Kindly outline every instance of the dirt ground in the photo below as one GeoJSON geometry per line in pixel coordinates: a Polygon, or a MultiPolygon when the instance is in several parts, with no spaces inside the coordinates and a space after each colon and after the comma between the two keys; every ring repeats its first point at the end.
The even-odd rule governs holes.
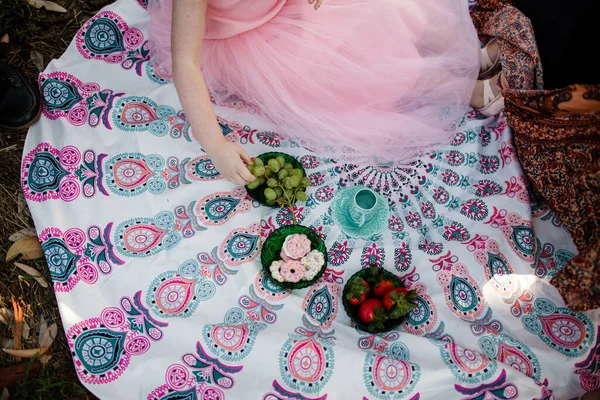
{"type": "MultiPolygon", "coordinates": [[[[64,334],[52,287],[44,288],[11,263],[5,262],[6,252],[12,243],[8,239],[10,235],[24,228],[32,228],[33,224],[22,194],[19,181],[20,166],[25,133],[19,134],[0,132],[0,313],[4,307],[12,311],[11,297],[23,308],[24,320],[30,327],[30,333],[23,338],[23,348],[37,348],[42,317],[50,324],[57,322],[58,334],[50,350],[51,357],[39,372],[33,373],[33,361],[24,359],[26,375],[20,382],[7,388],[11,399],[38,399],[49,400],[58,399],[93,398],[78,381],[64,334]]],[[[0,5],[0,38],[8,36],[8,43],[0,43],[0,60],[20,69],[35,82],[38,75],[53,58],[57,58],[63,53],[77,30],[104,5],[109,4],[113,0],[55,0],[56,3],[67,9],[67,13],[52,12],[31,7],[26,0],[1,0],[0,5]]],[[[0,323],[0,348],[13,337],[13,326],[0,323]]],[[[0,350],[0,369],[17,365],[16,359],[0,350]]],[[[37,269],[50,281],[45,261],[24,261],[28,265],[37,269]]],[[[4,400],[2,392],[0,387],[0,399],[4,400]]]]}

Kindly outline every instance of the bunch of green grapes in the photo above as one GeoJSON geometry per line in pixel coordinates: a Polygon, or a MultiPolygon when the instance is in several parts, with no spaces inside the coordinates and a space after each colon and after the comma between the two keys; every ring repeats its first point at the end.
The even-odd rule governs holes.
{"type": "Polygon", "coordinates": [[[294,169],[291,163],[286,163],[284,156],[280,156],[268,160],[267,165],[259,158],[255,158],[252,165],[247,166],[248,170],[257,178],[246,186],[250,189],[256,189],[265,185],[264,192],[263,192],[269,206],[277,204],[280,206],[293,206],[298,201],[305,202],[307,199],[305,189],[310,186],[310,180],[304,176],[303,171],[299,168],[294,169]]]}

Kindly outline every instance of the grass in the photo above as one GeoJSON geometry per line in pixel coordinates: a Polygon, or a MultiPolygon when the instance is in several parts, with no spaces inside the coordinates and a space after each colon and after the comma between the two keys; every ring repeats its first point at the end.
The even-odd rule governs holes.
{"type": "MultiPolygon", "coordinates": [[[[6,251],[10,246],[9,236],[23,228],[34,227],[20,188],[20,166],[25,134],[0,132],[0,308],[11,308],[11,297],[16,298],[23,308],[25,320],[31,328],[29,339],[22,341],[25,348],[36,348],[40,321],[43,316],[49,324],[56,322],[59,327],[59,332],[51,350],[52,357],[46,366],[35,376],[26,377],[18,384],[8,388],[12,399],[42,400],[85,398],[93,398],[78,381],[60,319],[55,297],[51,288],[43,288],[11,263],[4,262],[6,251]]],[[[81,25],[101,8],[113,0],[54,0],[69,12],[64,14],[33,8],[23,0],[3,0],[0,4],[0,37],[9,34],[9,44],[0,44],[0,60],[20,69],[35,83],[40,70],[31,56],[33,50],[41,55],[44,68],[53,58],[60,57],[81,25]]],[[[37,269],[50,281],[45,262],[41,261],[25,263],[37,269]]],[[[15,365],[13,357],[0,352],[0,368],[15,365]]],[[[12,338],[12,329],[0,323],[0,344],[7,338],[12,338]]]]}

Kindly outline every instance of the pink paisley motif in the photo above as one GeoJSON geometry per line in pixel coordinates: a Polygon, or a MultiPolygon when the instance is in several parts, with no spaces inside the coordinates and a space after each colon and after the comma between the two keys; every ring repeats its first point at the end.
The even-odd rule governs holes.
{"type": "Polygon", "coordinates": [[[173,277],[175,278],[168,279],[160,284],[155,293],[155,298],[157,306],[166,314],[171,315],[177,315],[186,310],[193,298],[195,293],[196,281],[187,279],[180,277],[173,277]]]}
{"type": "Polygon", "coordinates": [[[408,386],[412,378],[412,371],[410,365],[404,361],[395,358],[384,356],[376,356],[373,361],[372,374],[373,381],[380,390],[396,392],[408,386]]]}
{"type": "Polygon", "coordinates": [[[249,330],[246,324],[242,324],[240,325],[222,325],[214,326],[211,331],[211,337],[218,346],[232,352],[237,352],[241,350],[246,343],[249,334],[249,330]]]}
{"type": "Polygon", "coordinates": [[[479,352],[470,350],[462,347],[453,343],[446,344],[446,346],[448,353],[453,361],[460,370],[466,373],[475,373],[483,370],[490,365],[490,359],[479,352]]]}
{"type": "Polygon", "coordinates": [[[573,348],[577,348],[585,339],[586,328],[583,322],[576,318],[570,315],[553,314],[548,316],[539,316],[544,334],[554,343],[561,347],[572,349],[573,348]]]}
{"type": "Polygon", "coordinates": [[[323,375],[325,370],[325,355],[323,347],[311,338],[297,341],[289,352],[287,363],[290,374],[296,379],[300,381],[312,383],[318,382],[323,375]]]}
{"type": "Polygon", "coordinates": [[[144,253],[157,245],[161,242],[167,231],[156,227],[152,225],[138,224],[125,229],[123,233],[123,241],[127,250],[136,253],[144,253]]]}
{"type": "Polygon", "coordinates": [[[126,190],[130,190],[135,189],[145,184],[154,174],[149,168],[144,161],[127,158],[118,161],[113,165],[112,170],[115,183],[117,186],[126,190]]]}
{"type": "Polygon", "coordinates": [[[145,125],[150,123],[158,118],[154,109],[147,104],[140,101],[132,101],[125,104],[122,111],[121,116],[121,121],[129,125],[145,125]]]}
{"type": "Polygon", "coordinates": [[[532,377],[534,373],[534,367],[528,359],[522,352],[517,349],[502,342],[500,342],[498,346],[497,359],[498,361],[507,365],[524,374],[529,377],[532,377]]]}

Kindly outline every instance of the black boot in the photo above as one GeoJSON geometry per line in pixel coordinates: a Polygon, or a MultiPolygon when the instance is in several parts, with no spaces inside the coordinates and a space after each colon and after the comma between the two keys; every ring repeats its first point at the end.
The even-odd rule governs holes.
{"type": "Polygon", "coordinates": [[[19,131],[25,130],[38,120],[41,113],[41,103],[39,90],[31,84],[27,78],[19,71],[11,67],[4,63],[0,63],[0,130],[19,131]]]}

